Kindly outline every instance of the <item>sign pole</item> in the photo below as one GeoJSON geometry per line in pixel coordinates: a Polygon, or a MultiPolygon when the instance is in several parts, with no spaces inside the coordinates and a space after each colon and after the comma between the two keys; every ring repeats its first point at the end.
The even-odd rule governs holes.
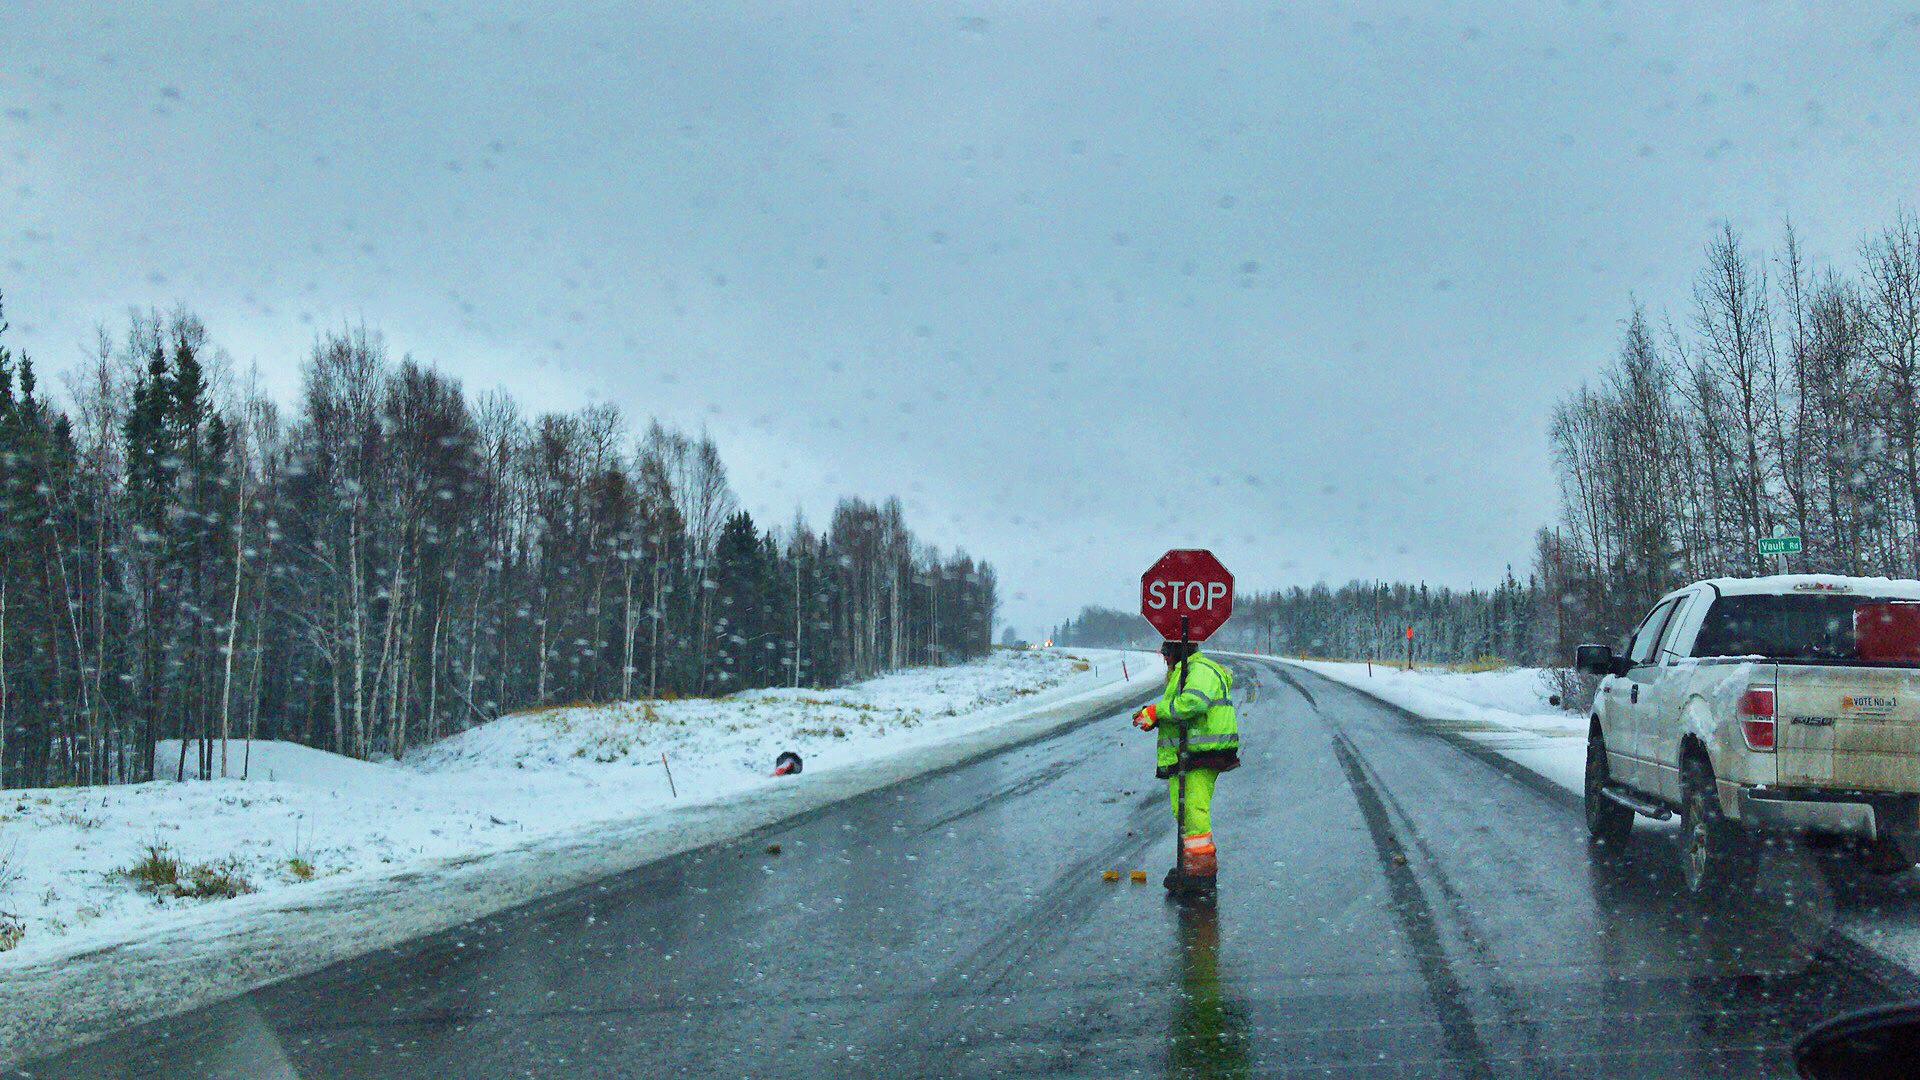
{"type": "MultiPolygon", "coordinates": [[[[1177,732],[1176,783],[1177,787],[1175,845],[1175,867],[1177,876],[1184,878],[1184,830],[1187,788],[1188,731],[1186,725],[1175,717],[1170,708],[1168,719],[1175,723],[1177,732]]],[[[1176,685],[1175,700],[1184,692],[1190,657],[1183,656],[1176,685]]],[[[1190,643],[1190,623],[1188,615],[1181,616],[1181,642],[1185,645],[1190,643]]]]}

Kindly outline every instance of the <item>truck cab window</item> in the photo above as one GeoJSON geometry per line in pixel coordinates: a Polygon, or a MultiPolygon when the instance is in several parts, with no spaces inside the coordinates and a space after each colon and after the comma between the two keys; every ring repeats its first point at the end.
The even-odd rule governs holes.
{"type": "Polygon", "coordinates": [[[1718,598],[1707,614],[1692,650],[1694,657],[1759,656],[1771,658],[1850,659],[1855,656],[1853,609],[1861,604],[1875,602],[1875,598],[1856,596],[1784,595],[1743,595],[1718,598]]]}
{"type": "Polygon", "coordinates": [[[1629,659],[1637,666],[1653,662],[1656,647],[1677,604],[1678,600],[1669,600],[1656,608],[1641,625],[1634,635],[1628,650],[1629,659]]]}

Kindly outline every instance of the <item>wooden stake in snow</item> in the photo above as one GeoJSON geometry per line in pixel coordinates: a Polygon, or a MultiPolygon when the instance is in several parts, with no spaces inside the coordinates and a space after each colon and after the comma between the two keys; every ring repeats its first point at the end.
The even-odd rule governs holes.
{"type": "Polygon", "coordinates": [[[667,757],[663,751],[661,754],[661,761],[669,781],[670,791],[673,797],[677,799],[677,789],[672,778],[670,766],[667,761],[667,757]]]}

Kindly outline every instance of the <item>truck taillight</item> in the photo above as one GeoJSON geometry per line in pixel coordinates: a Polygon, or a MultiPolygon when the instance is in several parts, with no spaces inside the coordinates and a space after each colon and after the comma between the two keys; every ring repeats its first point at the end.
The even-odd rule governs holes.
{"type": "Polygon", "coordinates": [[[1773,689],[1765,687],[1751,687],[1744,692],[1739,700],[1737,711],[1740,716],[1742,734],[1748,748],[1757,751],[1771,751],[1775,749],[1775,695],[1773,689]]]}

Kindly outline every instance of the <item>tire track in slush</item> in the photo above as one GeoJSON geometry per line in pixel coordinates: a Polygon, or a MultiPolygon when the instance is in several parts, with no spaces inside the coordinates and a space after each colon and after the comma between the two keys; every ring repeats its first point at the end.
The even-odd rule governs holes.
{"type": "Polygon", "coordinates": [[[1494,1074],[1489,1064],[1490,1053],[1481,1041],[1466,1001],[1468,992],[1451,968],[1432,908],[1413,873],[1407,851],[1395,832],[1387,805],[1366,774],[1359,757],[1343,733],[1332,733],[1332,749],[1346,776],[1374,844],[1381,868],[1389,887],[1391,907],[1413,949],[1413,958],[1443,1032],[1444,1039],[1465,1076],[1491,1078],[1494,1074]]]}
{"type": "Polygon", "coordinates": [[[931,990],[885,1021],[877,1045],[898,1047],[911,1040],[951,1046],[973,1011],[974,1004],[989,999],[1032,953],[1052,948],[1075,927],[1093,916],[1099,897],[1111,889],[1100,884],[1099,870],[1132,861],[1159,841],[1149,824],[1166,812],[1165,796],[1156,792],[1137,798],[1123,823],[1129,827],[1103,847],[1067,865],[1033,895],[1032,905],[948,966],[944,988],[931,990]]]}
{"type": "Polygon", "coordinates": [[[1278,663],[1269,661],[1266,666],[1267,670],[1278,677],[1303,697],[1314,711],[1318,712],[1318,705],[1314,694],[1310,691],[1283,666],[1278,663]]]}
{"type": "Polygon", "coordinates": [[[1484,989],[1503,1008],[1511,1029],[1522,1035],[1528,1048],[1537,1049],[1540,1045],[1541,1033],[1532,1019],[1522,994],[1512,985],[1496,975],[1500,965],[1489,944],[1488,938],[1466,897],[1444,871],[1438,854],[1421,834],[1412,817],[1369,765],[1360,761],[1361,770],[1393,818],[1397,820],[1420,857],[1419,862],[1445,902],[1460,940],[1486,977],[1484,989]]]}
{"type": "Polygon", "coordinates": [[[929,833],[1009,801],[1020,798],[1056,781],[1087,760],[1092,754],[1088,751],[1075,758],[1061,759],[1050,764],[995,793],[939,818],[921,828],[920,833],[929,833]]]}

